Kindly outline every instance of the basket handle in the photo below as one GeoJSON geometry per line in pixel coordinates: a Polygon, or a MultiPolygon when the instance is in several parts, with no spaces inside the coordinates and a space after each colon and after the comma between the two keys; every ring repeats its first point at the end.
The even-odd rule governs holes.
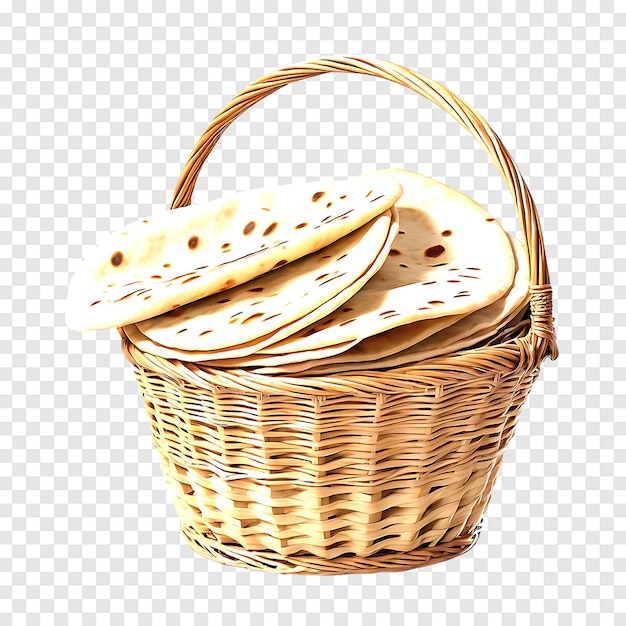
{"type": "Polygon", "coordinates": [[[481,115],[459,97],[442,85],[414,71],[387,61],[365,59],[357,57],[331,57],[294,65],[273,72],[253,82],[219,112],[206,129],[194,147],[176,185],[171,206],[174,209],[191,204],[192,194],[202,166],[221,136],[234,120],[254,104],[288,84],[327,73],[354,73],[384,78],[408,88],[431,101],[448,113],[473,136],[495,165],[505,181],[514,201],[522,229],[524,243],[529,263],[531,288],[536,298],[531,298],[531,313],[533,320],[531,331],[547,349],[542,351],[556,359],[557,351],[553,326],[550,281],[542,232],[536,207],[517,165],[498,137],[481,115]]]}

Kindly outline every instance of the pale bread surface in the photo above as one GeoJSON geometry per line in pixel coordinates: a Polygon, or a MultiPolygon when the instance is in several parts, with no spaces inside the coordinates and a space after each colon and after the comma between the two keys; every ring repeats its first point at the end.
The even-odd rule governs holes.
{"type": "Polygon", "coordinates": [[[483,208],[466,195],[443,184],[416,173],[400,170],[390,170],[380,174],[385,177],[392,173],[403,187],[403,196],[395,203],[400,215],[400,231],[391,248],[389,257],[379,272],[345,304],[344,310],[332,312],[326,317],[279,342],[260,350],[264,354],[281,355],[320,349],[353,341],[358,342],[396,327],[423,320],[456,315],[466,315],[499,299],[511,288],[515,272],[515,260],[508,237],[497,221],[483,208]]]}
{"type": "MultiPolygon", "coordinates": [[[[260,374],[292,374],[299,373],[306,376],[326,375],[336,373],[396,367],[425,360],[457,351],[474,345],[502,331],[510,325],[518,324],[521,317],[527,309],[529,300],[529,269],[527,255],[522,243],[511,237],[511,244],[515,252],[516,262],[516,272],[513,286],[505,296],[497,301],[464,317],[455,323],[423,340],[393,354],[372,360],[363,359],[356,362],[346,359],[347,352],[334,359],[328,359],[323,362],[313,361],[279,367],[260,367],[254,371],[260,374]]],[[[366,340],[356,348],[368,350],[368,340],[366,340]]],[[[377,344],[371,343],[372,354],[376,354],[377,344]]],[[[389,331],[386,335],[396,331],[389,331]]]]}
{"type": "Polygon", "coordinates": [[[231,351],[272,334],[276,341],[306,324],[323,317],[330,299],[338,306],[348,299],[350,286],[363,276],[381,255],[384,247],[388,250],[398,225],[392,211],[388,210],[357,230],[320,250],[236,287],[201,299],[170,312],[136,323],[138,330],[144,335],[161,345],[180,350],[214,352],[227,349],[231,351]]]}
{"type": "Polygon", "coordinates": [[[66,312],[67,325],[75,331],[114,327],[147,319],[240,284],[322,248],[365,224],[391,207],[403,191],[393,176],[379,177],[357,177],[344,181],[324,181],[248,191],[201,206],[194,205],[151,216],[128,225],[120,232],[110,235],[84,262],[70,282],[66,312]]]}
{"type": "MultiPolygon", "coordinates": [[[[360,290],[375,273],[379,271],[388,255],[392,243],[398,232],[398,213],[393,206],[386,213],[375,218],[374,222],[387,223],[387,237],[380,248],[379,253],[368,267],[363,267],[363,259],[357,260],[357,254],[353,257],[358,264],[361,274],[356,280],[334,296],[325,302],[318,301],[318,306],[298,319],[274,332],[268,333],[248,342],[240,344],[233,344],[221,349],[211,350],[186,350],[169,345],[170,330],[162,335],[152,329],[149,336],[142,332],[143,324],[125,325],[124,330],[131,341],[144,351],[168,358],[173,358],[193,362],[220,359],[245,357],[258,352],[260,348],[275,342],[279,338],[289,335],[303,327],[309,325],[311,321],[341,307],[344,302],[360,290]],[[169,341],[167,345],[157,340],[164,337],[169,341]]],[[[197,324],[196,335],[200,334],[197,329],[204,326],[203,322],[208,322],[207,318],[201,319],[199,314],[188,320],[197,324]]],[[[324,259],[323,271],[333,270],[333,258],[329,267],[324,259]]],[[[317,254],[325,255],[326,248],[317,254]]],[[[201,306],[200,302],[189,306],[201,306]]],[[[370,225],[358,229],[367,229],[370,225]]],[[[303,308],[295,309],[304,312],[303,308]]],[[[276,270],[277,275],[282,270],[276,270]]],[[[343,251],[340,256],[347,253],[343,251]]],[[[255,323],[254,319],[249,323],[255,323]]],[[[296,307],[297,303],[291,305],[296,307]]]]}

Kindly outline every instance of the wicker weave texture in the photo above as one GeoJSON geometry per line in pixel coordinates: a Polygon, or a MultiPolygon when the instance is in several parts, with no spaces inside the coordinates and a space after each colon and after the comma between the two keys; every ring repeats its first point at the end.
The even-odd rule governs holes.
{"type": "Polygon", "coordinates": [[[249,107],[288,83],[330,72],[348,72],[377,76],[402,84],[438,104],[465,127],[492,159],[510,189],[520,221],[531,270],[530,324],[497,343],[394,369],[350,372],[325,376],[261,376],[251,371],[214,369],[207,363],[186,363],[143,353],[120,331],[124,353],[132,365],[143,396],[166,481],[182,523],[184,536],[195,551],[220,562],[271,571],[316,574],[403,570],[445,560],[468,550],[475,542],[506,447],[513,434],[518,415],[545,358],[557,356],[548,268],[536,207],[514,161],[482,117],[448,89],[410,70],[384,61],[338,58],[306,63],[274,72],[250,85],[215,117],[192,151],[175,190],[172,208],[188,205],[202,164],[228,126],[249,107]]]}

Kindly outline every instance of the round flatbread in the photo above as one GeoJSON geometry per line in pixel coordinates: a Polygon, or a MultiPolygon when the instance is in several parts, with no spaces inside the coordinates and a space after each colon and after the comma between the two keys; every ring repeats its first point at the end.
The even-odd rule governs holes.
{"type": "Polygon", "coordinates": [[[209,296],[168,313],[136,323],[137,330],[156,343],[175,349],[207,353],[248,354],[266,344],[280,340],[334,310],[355,292],[357,283],[361,284],[383,264],[398,229],[397,211],[392,209],[375,218],[369,223],[326,247],[255,279],[221,293],[209,296]]]}
{"type": "Polygon", "coordinates": [[[370,176],[335,182],[317,182],[250,191],[201,206],[191,206],[155,215],[128,225],[123,231],[113,234],[92,253],[72,279],[69,287],[66,316],[69,328],[80,330],[114,327],[144,320],[238,285],[324,247],[362,226],[391,207],[401,194],[401,187],[392,176],[370,176]]]}
{"type": "MultiPolygon", "coordinates": [[[[366,339],[348,350],[333,357],[316,360],[312,359],[281,365],[278,357],[272,358],[259,355],[254,363],[241,361],[237,364],[232,363],[229,367],[257,366],[256,372],[263,374],[285,374],[304,373],[308,375],[324,375],[354,370],[383,369],[420,361],[456,351],[474,345],[519,322],[520,313],[527,309],[529,298],[529,266],[524,244],[510,236],[516,260],[516,270],[514,282],[507,294],[495,302],[466,316],[462,316],[453,323],[447,324],[421,340],[422,326],[439,325],[447,320],[426,320],[394,329],[366,339]]],[[[219,363],[220,368],[228,366],[224,361],[219,363]]]]}
{"type": "Polygon", "coordinates": [[[507,234],[489,213],[467,196],[441,183],[415,173],[399,170],[391,170],[403,189],[403,195],[396,203],[400,216],[400,231],[381,270],[339,310],[277,343],[262,349],[263,354],[281,355],[315,350],[352,341],[359,341],[394,328],[422,320],[468,314],[500,299],[511,288],[515,272],[515,260],[507,234]]]}

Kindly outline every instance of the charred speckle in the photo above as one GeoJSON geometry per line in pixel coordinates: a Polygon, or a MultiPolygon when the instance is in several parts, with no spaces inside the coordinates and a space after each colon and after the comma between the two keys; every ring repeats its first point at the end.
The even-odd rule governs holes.
{"type": "Polygon", "coordinates": [[[268,236],[273,233],[277,226],[277,222],[274,222],[268,226],[263,233],[263,236],[268,236]]]}
{"type": "Polygon", "coordinates": [[[171,265],[168,263],[164,263],[166,264],[163,264],[164,269],[165,268],[169,268],[171,265]]]}
{"type": "Polygon", "coordinates": [[[447,237],[451,236],[452,235],[452,231],[450,230],[444,230],[441,234],[442,236],[447,237]]]}
{"type": "Polygon", "coordinates": [[[389,256],[396,256],[401,254],[401,252],[399,250],[395,249],[391,249],[389,253],[389,256]]]}
{"type": "Polygon", "coordinates": [[[225,249],[231,246],[231,244],[229,243],[225,243],[220,247],[223,249],[225,249]]]}
{"type": "Polygon", "coordinates": [[[272,269],[275,269],[280,267],[288,263],[288,261],[283,259],[276,263],[272,269]]]}
{"type": "Polygon", "coordinates": [[[162,276],[160,275],[152,275],[151,278],[154,279],[162,279],[162,276]]]}
{"type": "Polygon", "coordinates": [[[122,263],[123,259],[123,255],[122,252],[118,251],[112,255],[111,260],[111,264],[114,266],[118,266],[122,263]]]}
{"type": "Polygon", "coordinates": [[[325,195],[325,192],[321,191],[317,191],[319,192],[314,193],[312,197],[312,201],[315,202],[316,202],[320,199],[325,195]]]}
{"type": "Polygon", "coordinates": [[[257,288],[252,288],[247,291],[251,292],[259,292],[263,291],[264,288],[262,287],[255,287],[257,288]]]}
{"type": "Polygon", "coordinates": [[[445,248],[440,244],[430,247],[425,250],[424,255],[429,258],[436,258],[445,252],[445,248]]]}
{"type": "Polygon", "coordinates": [[[332,202],[328,202],[326,206],[327,209],[331,207],[332,206],[332,202]]]}
{"type": "Polygon", "coordinates": [[[256,313],[243,320],[242,324],[245,324],[255,319],[264,315],[266,313],[256,313]]]}
{"type": "Polygon", "coordinates": [[[203,331],[199,336],[203,336],[212,332],[214,331],[210,330],[205,330],[207,331],[203,331]]]}
{"type": "Polygon", "coordinates": [[[429,304],[434,305],[444,304],[444,302],[436,300],[432,301],[429,301],[429,304]]]}
{"type": "Polygon", "coordinates": [[[223,299],[219,301],[218,300],[218,304],[220,304],[227,303],[231,301],[230,299],[226,298],[227,299],[223,299]]]}
{"type": "Polygon", "coordinates": [[[345,194],[341,196],[339,196],[339,199],[344,199],[348,196],[345,194]]]}
{"type": "Polygon", "coordinates": [[[296,229],[300,229],[304,228],[308,225],[305,221],[304,223],[301,223],[296,226],[296,229]]]}
{"type": "Polygon", "coordinates": [[[189,238],[188,242],[188,246],[190,249],[194,249],[197,247],[199,240],[197,236],[193,236],[189,238]]]}
{"type": "Polygon", "coordinates": [[[100,300],[94,302],[89,306],[93,306],[101,302],[100,300]]]}
{"type": "Polygon", "coordinates": [[[255,228],[256,225],[254,221],[252,221],[247,224],[246,225],[243,230],[243,234],[246,235],[250,234],[255,228]]]}

